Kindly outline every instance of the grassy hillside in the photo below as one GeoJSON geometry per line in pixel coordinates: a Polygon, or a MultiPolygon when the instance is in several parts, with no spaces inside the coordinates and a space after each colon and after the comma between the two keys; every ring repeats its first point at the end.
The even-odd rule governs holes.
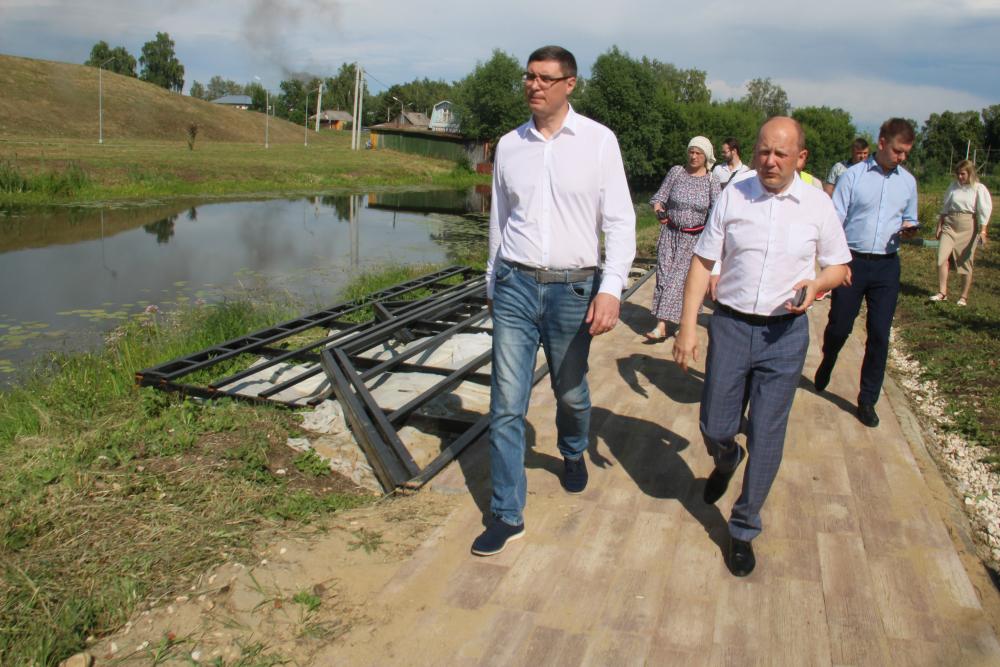
{"type": "Polygon", "coordinates": [[[0,200],[0,204],[41,204],[152,198],[304,193],[389,186],[432,186],[461,187],[488,180],[450,162],[387,150],[351,151],[349,132],[310,132],[304,147],[304,127],[272,118],[269,124],[270,148],[264,148],[265,116],[261,113],[231,109],[174,93],[136,79],[104,72],[104,144],[98,144],[98,71],[91,67],[0,55],[0,200]],[[193,151],[187,146],[187,129],[193,123],[199,127],[193,151]]]}
{"type": "MultiPolygon", "coordinates": [[[[86,66],[0,55],[0,139],[35,137],[96,140],[98,135],[98,69],[86,66]]],[[[103,76],[104,136],[105,143],[126,140],[185,141],[187,127],[193,122],[199,126],[198,141],[255,142],[263,140],[265,117],[262,113],[227,108],[175,93],[145,82],[105,71],[103,76]]],[[[302,143],[303,127],[277,119],[270,119],[270,140],[275,143],[302,143]]]]}

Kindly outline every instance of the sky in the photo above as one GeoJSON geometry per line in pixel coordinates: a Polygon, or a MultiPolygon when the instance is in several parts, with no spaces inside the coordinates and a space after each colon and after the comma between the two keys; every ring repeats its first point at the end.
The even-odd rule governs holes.
{"type": "Polygon", "coordinates": [[[458,81],[499,48],[522,61],[535,47],[555,43],[573,52],[585,77],[596,57],[615,45],[635,58],[646,56],[681,67],[703,69],[714,99],[741,98],[750,79],[769,77],[786,91],[793,107],[823,105],[847,109],[859,129],[872,130],[889,116],[904,116],[922,123],[933,112],[975,110],[1000,102],[1000,0],[852,0],[806,3],[789,0],[748,1],[598,0],[463,2],[380,0],[111,0],[0,0],[0,53],[76,63],[85,62],[94,43],[103,39],[112,47],[123,46],[138,58],[143,43],[166,31],[175,42],[175,53],[185,68],[185,92],[194,80],[206,83],[215,74],[244,84],[258,75],[270,90],[294,73],[305,72],[323,77],[334,74],[344,62],[359,61],[369,74],[369,90],[376,94],[387,86],[422,78],[458,81]]]}

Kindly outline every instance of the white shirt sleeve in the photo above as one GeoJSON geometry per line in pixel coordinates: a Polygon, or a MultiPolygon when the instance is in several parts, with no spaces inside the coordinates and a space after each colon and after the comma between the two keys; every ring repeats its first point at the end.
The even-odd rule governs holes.
{"type": "Polygon", "coordinates": [[[993,204],[992,199],[988,190],[982,183],[977,183],[975,208],[976,214],[976,221],[980,229],[987,227],[992,213],[993,204]]]}
{"type": "Polygon", "coordinates": [[[635,225],[635,210],[629,190],[619,145],[614,135],[609,133],[603,151],[602,160],[600,206],[605,248],[605,260],[599,293],[608,293],[619,299],[627,281],[627,276],[636,252],[635,225]]]}
{"type": "Polygon", "coordinates": [[[820,224],[819,236],[817,244],[817,261],[822,269],[832,265],[847,264],[851,262],[852,258],[846,239],[845,231],[835,208],[831,203],[820,224]]]}
{"type": "Polygon", "coordinates": [[[722,192],[711,210],[705,227],[695,247],[694,254],[716,263],[714,268],[718,266],[721,272],[721,261],[725,232],[723,221],[728,204],[732,194],[731,190],[728,186],[722,192]]]}
{"type": "Polygon", "coordinates": [[[506,198],[506,193],[502,183],[502,160],[499,143],[494,156],[494,165],[492,183],[491,209],[489,223],[489,234],[488,253],[486,269],[487,293],[487,298],[492,300],[495,284],[495,264],[501,243],[503,230],[509,219],[509,205],[506,198]]]}

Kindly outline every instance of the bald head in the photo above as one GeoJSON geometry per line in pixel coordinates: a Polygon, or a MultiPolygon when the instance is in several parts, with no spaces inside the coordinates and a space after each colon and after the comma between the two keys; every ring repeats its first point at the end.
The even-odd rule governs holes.
{"type": "Polygon", "coordinates": [[[769,191],[775,193],[783,192],[793,182],[796,169],[800,162],[804,163],[807,153],[805,149],[805,136],[801,126],[796,120],[788,117],[775,117],[770,119],[761,126],[755,146],[754,162],[758,172],[758,177],[764,187],[769,191]]]}

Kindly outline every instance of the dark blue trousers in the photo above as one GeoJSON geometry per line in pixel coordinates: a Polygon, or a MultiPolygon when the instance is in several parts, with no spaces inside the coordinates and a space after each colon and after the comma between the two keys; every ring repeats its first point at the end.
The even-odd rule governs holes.
{"type": "Polygon", "coordinates": [[[875,404],[878,400],[883,383],[888,353],[890,330],[897,302],[900,285],[900,265],[898,253],[887,256],[860,256],[856,254],[849,265],[852,273],[852,285],[835,288],[832,293],[831,307],[823,341],[823,354],[828,363],[835,363],[837,356],[849,337],[863,299],[867,307],[865,356],[862,365],[858,403],[875,404]]]}

